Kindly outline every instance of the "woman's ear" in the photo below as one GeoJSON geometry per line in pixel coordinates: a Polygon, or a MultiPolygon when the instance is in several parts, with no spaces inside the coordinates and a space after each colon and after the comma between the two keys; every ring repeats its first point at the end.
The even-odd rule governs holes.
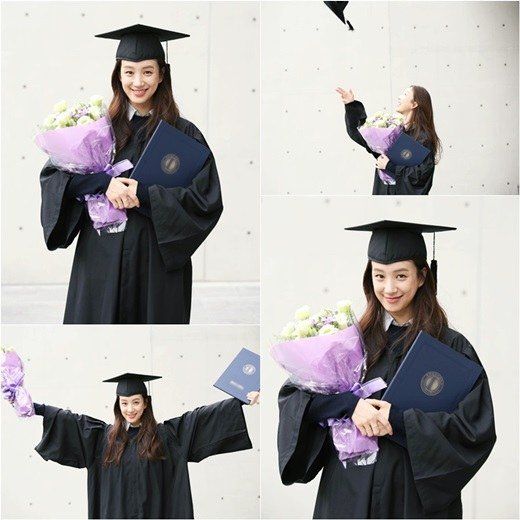
{"type": "Polygon", "coordinates": [[[427,274],[427,270],[426,268],[422,268],[419,272],[419,283],[418,287],[422,287],[424,285],[426,278],[427,274]]]}

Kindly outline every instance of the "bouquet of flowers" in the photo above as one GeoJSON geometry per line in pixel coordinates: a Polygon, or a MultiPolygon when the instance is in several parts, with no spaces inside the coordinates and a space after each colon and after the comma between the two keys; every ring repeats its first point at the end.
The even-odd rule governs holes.
{"type": "MultiPolygon", "coordinates": [[[[106,113],[106,109],[100,96],[91,96],[89,103],[80,102],[70,107],[64,100],[54,106],[53,111],[44,121],[35,140],[38,147],[48,155],[51,161],[56,167],[72,173],[86,174],[104,172],[113,177],[117,176],[133,167],[132,163],[127,160],[121,161],[114,165],[112,163],[115,153],[115,139],[112,127],[106,113]]],[[[125,210],[116,209],[103,193],[102,195],[88,195],[84,197],[93,226],[99,232],[118,232],[124,229],[127,218],[125,210]]]]}
{"type": "MultiPolygon", "coordinates": [[[[404,119],[400,113],[390,114],[379,112],[368,118],[364,124],[359,129],[359,131],[371,149],[378,154],[386,153],[403,131],[404,119]]],[[[378,170],[379,178],[386,184],[395,184],[395,180],[387,173],[383,170],[378,170]]]]}
{"type": "MultiPolygon", "coordinates": [[[[299,388],[321,394],[333,394],[349,391],[364,399],[387,385],[380,377],[362,384],[366,369],[365,356],[362,336],[350,303],[345,300],[338,302],[336,311],[325,309],[313,315],[309,306],[300,307],[295,313],[295,320],[287,324],[277,338],[278,342],[271,347],[271,354],[274,360],[289,373],[290,381],[299,388]]],[[[330,418],[321,426],[330,428],[334,444],[343,465],[367,465],[375,462],[378,449],[377,437],[364,437],[350,418],[330,418]]]]}
{"type": "Polygon", "coordinates": [[[29,417],[34,415],[34,406],[30,395],[24,386],[24,369],[22,361],[15,351],[11,349],[2,349],[3,356],[0,364],[1,376],[1,388],[3,397],[14,407],[15,411],[19,417],[29,417]]]}

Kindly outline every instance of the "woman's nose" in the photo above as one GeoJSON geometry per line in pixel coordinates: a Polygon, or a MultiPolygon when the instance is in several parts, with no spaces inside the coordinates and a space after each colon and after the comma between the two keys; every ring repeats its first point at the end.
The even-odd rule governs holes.
{"type": "Polygon", "coordinates": [[[385,293],[390,294],[394,293],[396,290],[395,284],[394,283],[390,281],[391,282],[387,282],[385,286],[385,293]]]}

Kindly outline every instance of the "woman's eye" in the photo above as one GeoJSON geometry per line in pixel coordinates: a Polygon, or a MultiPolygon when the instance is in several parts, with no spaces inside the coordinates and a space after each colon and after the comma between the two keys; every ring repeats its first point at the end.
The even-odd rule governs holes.
{"type": "Polygon", "coordinates": [[[399,275],[398,274],[397,279],[401,280],[405,280],[406,279],[406,275],[399,275]]]}

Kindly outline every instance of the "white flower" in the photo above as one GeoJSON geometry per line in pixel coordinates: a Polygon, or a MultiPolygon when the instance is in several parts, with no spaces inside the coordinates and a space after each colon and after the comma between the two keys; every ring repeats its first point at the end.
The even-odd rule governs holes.
{"type": "Polygon", "coordinates": [[[340,330],[342,330],[346,328],[351,325],[351,321],[348,315],[342,312],[341,312],[336,315],[336,321],[340,330]]]}
{"type": "Polygon", "coordinates": [[[328,325],[324,325],[319,331],[319,335],[322,335],[334,333],[338,331],[338,329],[332,325],[330,324],[326,324],[328,325]]]}
{"type": "Polygon", "coordinates": [[[74,122],[70,116],[67,112],[62,112],[56,117],[56,121],[55,122],[57,126],[57,127],[62,128],[72,126],[74,125],[74,122]]]}
{"type": "Polygon", "coordinates": [[[103,97],[98,95],[94,95],[90,97],[89,101],[90,105],[100,108],[102,107],[103,101],[103,97]]]}
{"type": "Polygon", "coordinates": [[[305,305],[296,310],[294,315],[296,320],[306,320],[310,317],[311,313],[309,305],[305,305]]]}
{"type": "Polygon", "coordinates": [[[89,111],[90,115],[90,116],[93,120],[97,120],[100,119],[101,115],[101,108],[97,106],[91,106],[89,111]]]}
{"type": "Polygon", "coordinates": [[[296,336],[302,338],[311,336],[315,334],[315,330],[312,326],[312,324],[310,320],[306,319],[307,320],[298,321],[300,322],[296,323],[296,328],[295,333],[298,335],[296,336]]]}
{"type": "Polygon", "coordinates": [[[48,130],[57,128],[56,127],[56,120],[55,116],[51,114],[47,117],[46,118],[43,123],[43,127],[48,130]]]}
{"type": "Polygon", "coordinates": [[[53,110],[53,112],[58,113],[65,112],[63,111],[67,110],[67,102],[64,100],[62,100],[54,105],[53,110]]]}
{"type": "Polygon", "coordinates": [[[88,124],[94,121],[92,118],[86,115],[84,115],[78,119],[77,124],[80,125],[88,124]]]}
{"type": "Polygon", "coordinates": [[[340,312],[347,314],[351,311],[351,307],[352,305],[351,301],[347,300],[341,300],[337,302],[337,310],[340,312]]]}
{"type": "Polygon", "coordinates": [[[295,326],[294,322],[290,322],[285,325],[286,326],[282,329],[281,336],[284,339],[292,339],[293,335],[295,331],[295,326]]]}

